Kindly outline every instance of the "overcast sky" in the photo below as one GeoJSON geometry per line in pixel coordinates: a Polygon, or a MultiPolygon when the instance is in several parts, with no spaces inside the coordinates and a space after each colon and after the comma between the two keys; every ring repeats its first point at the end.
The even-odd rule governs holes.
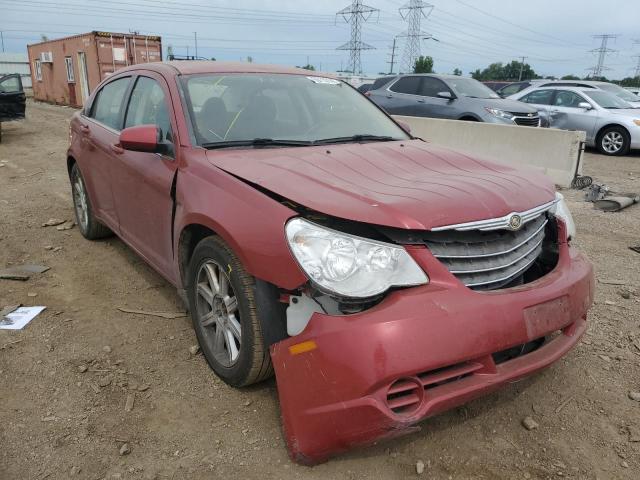
{"type": "MultiPolygon", "coordinates": [[[[335,49],[350,39],[349,25],[335,13],[349,4],[349,0],[308,1],[304,0],[57,0],[0,0],[0,29],[3,33],[5,52],[26,52],[26,44],[37,42],[42,33],[52,38],[94,30],[125,32],[135,30],[141,33],[162,35],[164,48],[171,44],[176,54],[195,54],[194,31],[198,36],[198,55],[223,60],[239,60],[251,56],[255,62],[302,65],[308,62],[326,71],[334,71],[347,66],[349,53],[335,49]]],[[[596,62],[596,54],[588,52],[600,46],[600,40],[591,37],[597,34],[619,34],[608,46],[617,51],[607,55],[605,76],[612,78],[632,76],[637,60],[632,57],[640,54],[640,45],[633,45],[633,39],[640,39],[640,0],[609,0],[604,3],[593,0],[538,0],[534,2],[499,0],[430,0],[434,7],[430,17],[422,22],[423,32],[431,34],[440,41],[427,40],[422,42],[422,53],[433,56],[437,73],[448,73],[459,67],[465,73],[498,61],[507,62],[525,55],[536,72],[544,75],[585,74],[596,62]]],[[[399,0],[364,0],[367,4],[380,10],[362,28],[362,40],[376,48],[362,53],[363,70],[372,74],[387,71],[390,49],[394,37],[407,28],[397,10],[405,3],[399,0]]],[[[398,38],[398,56],[401,60],[405,40],[398,38]]]]}

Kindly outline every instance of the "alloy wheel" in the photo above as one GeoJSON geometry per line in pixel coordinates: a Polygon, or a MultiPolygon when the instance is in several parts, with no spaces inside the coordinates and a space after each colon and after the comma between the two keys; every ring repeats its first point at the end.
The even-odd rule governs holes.
{"type": "Polygon", "coordinates": [[[624,139],[621,133],[614,131],[610,131],[603,136],[602,141],[602,148],[608,153],[613,154],[619,152],[622,148],[624,144],[624,139]]]}
{"type": "Polygon", "coordinates": [[[73,193],[74,205],[78,222],[82,230],[86,232],[88,225],[88,218],[89,216],[86,192],[83,181],[80,175],[76,175],[73,185],[73,193]]]}
{"type": "Polygon", "coordinates": [[[221,365],[228,368],[234,365],[238,360],[241,346],[242,330],[239,315],[237,299],[225,270],[216,261],[208,260],[203,263],[198,271],[196,289],[196,301],[197,317],[202,329],[205,338],[212,350],[215,358],[221,365]]]}

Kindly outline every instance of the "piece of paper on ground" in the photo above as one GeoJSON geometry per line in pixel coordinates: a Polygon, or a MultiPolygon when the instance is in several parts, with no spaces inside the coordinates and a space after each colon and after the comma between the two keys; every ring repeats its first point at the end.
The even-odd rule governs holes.
{"type": "Polygon", "coordinates": [[[44,310],[47,308],[44,306],[34,306],[30,307],[21,307],[6,315],[5,319],[0,319],[0,329],[19,330],[23,328],[34,318],[44,310]]]}

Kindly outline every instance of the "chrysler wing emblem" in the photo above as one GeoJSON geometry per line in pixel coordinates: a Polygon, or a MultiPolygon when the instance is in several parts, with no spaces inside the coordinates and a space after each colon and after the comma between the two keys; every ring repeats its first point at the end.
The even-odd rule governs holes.
{"type": "Polygon", "coordinates": [[[520,229],[522,225],[522,218],[521,216],[517,214],[513,214],[509,219],[509,227],[510,229],[515,231],[520,229]]]}

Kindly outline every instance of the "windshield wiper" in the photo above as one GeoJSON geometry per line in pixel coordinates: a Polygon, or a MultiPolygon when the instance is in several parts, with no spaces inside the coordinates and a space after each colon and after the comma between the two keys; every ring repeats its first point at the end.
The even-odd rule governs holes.
{"type": "Polygon", "coordinates": [[[391,141],[398,140],[390,136],[383,136],[367,134],[358,134],[353,136],[343,137],[338,137],[322,139],[319,139],[313,142],[313,144],[319,144],[342,143],[354,142],[373,141],[391,141]]]}
{"type": "Polygon", "coordinates": [[[251,140],[232,140],[216,142],[210,142],[201,144],[201,146],[207,149],[214,149],[238,147],[257,147],[280,146],[308,146],[314,144],[310,141],[302,140],[289,140],[265,138],[256,138],[251,140]]]}

